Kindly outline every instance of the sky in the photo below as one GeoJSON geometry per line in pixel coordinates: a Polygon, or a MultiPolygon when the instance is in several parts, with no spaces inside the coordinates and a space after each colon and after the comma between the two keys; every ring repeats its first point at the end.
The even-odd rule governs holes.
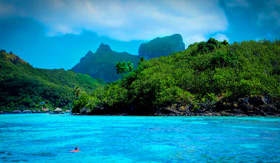
{"type": "Polygon", "coordinates": [[[0,0],[0,49],[11,51],[35,67],[42,68],[58,68],[71,69],[90,50],[95,51],[101,43],[109,44],[113,50],[121,52],[125,51],[135,55],[138,55],[138,47],[142,43],[157,37],[165,36],[177,33],[182,35],[185,43],[187,46],[193,42],[204,41],[212,37],[221,40],[227,40],[230,42],[240,42],[246,40],[260,40],[264,39],[271,40],[280,39],[280,0],[101,0],[10,0],[0,0]]]}

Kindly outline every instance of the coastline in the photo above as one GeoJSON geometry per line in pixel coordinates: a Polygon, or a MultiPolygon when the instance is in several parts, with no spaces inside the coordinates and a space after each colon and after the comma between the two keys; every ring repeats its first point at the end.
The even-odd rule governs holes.
{"type": "Polygon", "coordinates": [[[191,104],[187,105],[178,103],[174,103],[170,105],[166,106],[158,107],[155,109],[147,109],[151,112],[146,112],[134,106],[126,107],[128,108],[119,109],[107,108],[101,107],[93,109],[83,107],[78,114],[83,115],[121,115],[144,116],[224,116],[247,117],[253,116],[272,117],[280,117],[279,103],[268,99],[263,96],[249,96],[251,97],[240,98],[235,101],[231,101],[221,100],[215,103],[200,103],[195,105],[191,104]]]}
{"type": "Polygon", "coordinates": [[[138,117],[265,117],[280,118],[280,114],[270,115],[255,115],[239,114],[221,113],[196,113],[183,115],[179,114],[156,114],[152,115],[146,114],[148,115],[138,114],[140,115],[134,114],[71,114],[67,113],[55,114],[42,112],[40,113],[21,113],[3,112],[5,113],[0,113],[0,115],[11,115],[11,114],[15,115],[34,114],[44,114],[57,115],[68,114],[74,116],[93,116],[91,117],[98,116],[114,116],[135,117],[133,116],[138,117]]]}
{"type": "Polygon", "coordinates": [[[64,111],[60,110],[54,111],[25,110],[18,109],[11,111],[0,111],[0,114],[31,114],[35,113],[36,114],[40,113],[57,114],[85,115],[89,115],[94,116],[94,115],[109,116],[182,116],[186,117],[191,116],[201,116],[216,117],[220,116],[245,117],[280,117],[280,112],[279,105],[278,101],[275,102],[263,96],[248,96],[250,97],[239,98],[238,100],[234,101],[221,100],[215,103],[202,103],[196,104],[197,108],[192,104],[186,105],[178,103],[174,103],[170,105],[163,107],[159,107],[156,109],[150,109],[150,112],[144,112],[140,109],[135,109],[136,107],[131,106],[126,108],[120,109],[116,109],[100,107],[99,108],[91,109],[84,106],[78,113],[72,112],[69,110],[64,111]]]}
{"type": "Polygon", "coordinates": [[[219,112],[213,112],[197,113],[193,112],[176,114],[176,113],[164,113],[144,114],[136,114],[126,113],[106,114],[85,114],[64,112],[60,113],[42,112],[31,112],[27,113],[21,112],[22,113],[6,112],[0,112],[0,115],[11,115],[9,114],[15,115],[34,114],[40,114],[59,115],[63,115],[82,116],[93,116],[91,117],[98,116],[124,116],[146,117],[263,117],[280,118],[280,113],[270,114],[251,114],[239,113],[219,112]]]}

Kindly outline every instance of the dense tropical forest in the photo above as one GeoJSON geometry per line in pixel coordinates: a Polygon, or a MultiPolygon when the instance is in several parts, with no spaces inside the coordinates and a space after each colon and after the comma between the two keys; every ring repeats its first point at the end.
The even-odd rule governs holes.
{"type": "Polygon", "coordinates": [[[1,50],[0,53],[0,111],[8,111],[18,109],[22,110],[27,109],[33,109],[38,110],[44,107],[52,109],[56,107],[67,109],[71,109],[73,100],[75,96],[73,91],[78,89],[90,93],[96,88],[104,84],[103,81],[95,80],[88,75],[81,74],[70,71],[66,71],[62,69],[51,70],[34,68],[29,64],[24,61],[17,56],[11,53],[7,53],[5,50],[1,50]]]}
{"type": "MultiPolygon", "coordinates": [[[[280,103],[280,41],[246,41],[230,44],[226,41],[220,42],[212,38],[205,42],[201,42],[192,44],[184,51],[169,56],[165,56],[148,60],[141,60],[136,68],[130,72],[128,71],[118,71],[122,73],[123,79],[106,85],[90,93],[79,91],[74,102],[73,112],[85,114],[119,114],[158,115],[166,113],[172,113],[182,115],[188,115],[189,113],[216,112],[238,113],[264,115],[266,114],[279,113],[280,103]]],[[[121,68],[119,63],[118,68],[121,68]]]]}

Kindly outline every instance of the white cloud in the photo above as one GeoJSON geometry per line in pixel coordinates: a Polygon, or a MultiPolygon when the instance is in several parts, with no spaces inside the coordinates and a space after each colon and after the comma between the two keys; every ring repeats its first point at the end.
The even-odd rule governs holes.
{"type": "Polygon", "coordinates": [[[43,23],[48,27],[50,35],[73,33],[77,34],[84,30],[88,30],[96,32],[101,35],[108,36],[112,38],[121,40],[150,39],[159,36],[167,35],[177,33],[181,33],[184,37],[185,41],[189,40],[202,40],[197,38],[202,38],[211,33],[224,31],[227,27],[227,21],[224,12],[218,5],[218,0],[204,1],[206,0],[156,0],[152,1],[146,0],[102,0],[54,0],[44,1],[28,0],[25,5],[18,5],[14,4],[18,14],[33,18],[43,23]]]}
{"type": "Polygon", "coordinates": [[[226,35],[219,33],[215,35],[214,38],[219,41],[225,41],[223,40],[229,41],[229,39],[226,35]]]}
{"type": "Polygon", "coordinates": [[[188,37],[188,39],[186,41],[186,45],[189,45],[196,42],[206,41],[207,40],[206,37],[205,37],[202,35],[195,35],[188,37]]]}

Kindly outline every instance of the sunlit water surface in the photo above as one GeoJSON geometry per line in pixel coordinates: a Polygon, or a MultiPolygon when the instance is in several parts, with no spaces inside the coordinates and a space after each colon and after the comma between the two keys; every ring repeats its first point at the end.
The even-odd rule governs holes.
{"type": "Polygon", "coordinates": [[[280,118],[248,118],[226,117],[145,117],[123,116],[82,116],[60,115],[38,114],[11,114],[7,115],[0,115],[0,162],[111,162],[245,162],[280,162],[280,118]],[[80,152],[74,153],[68,152],[77,146],[80,147],[80,152]]]}

